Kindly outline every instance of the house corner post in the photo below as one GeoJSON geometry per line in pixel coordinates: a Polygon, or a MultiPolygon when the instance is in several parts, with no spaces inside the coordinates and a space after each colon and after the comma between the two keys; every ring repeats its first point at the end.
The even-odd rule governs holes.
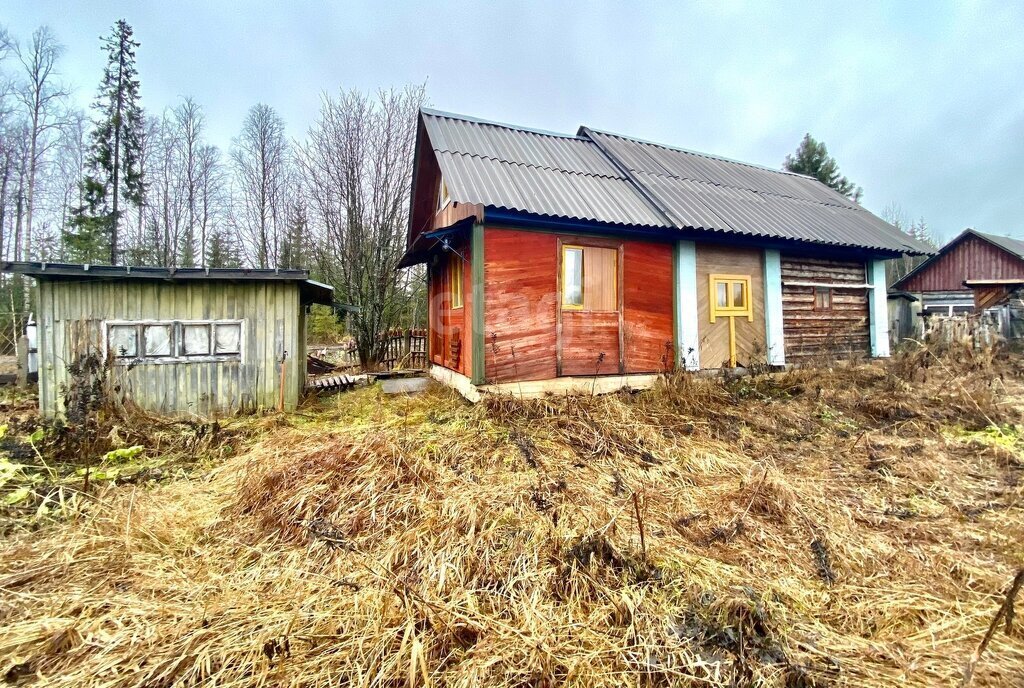
{"type": "Polygon", "coordinates": [[[482,223],[477,223],[472,226],[471,243],[472,318],[472,383],[477,386],[485,383],[485,331],[484,319],[485,307],[484,280],[484,227],[482,223]]]}
{"type": "Polygon", "coordinates": [[[764,252],[764,296],[765,323],[766,341],[766,362],[773,366],[785,366],[785,350],[783,317],[782,282],[781,259],[780,251],[767,248],[764,252]]]}
{"type": "Polygon", "coordinates": [[[674,340],[676,364],[678,369],[700,370],[698,324],[696,246],[693,241],[678,241],[674,247],[673,264],[674,340]]]}
{"type": "Polygon", "coordinates": [[[885,260],[873,259],[868,262],[869,302],[869,316],[871,357],[889,357],[890,353],[885,260]]]}

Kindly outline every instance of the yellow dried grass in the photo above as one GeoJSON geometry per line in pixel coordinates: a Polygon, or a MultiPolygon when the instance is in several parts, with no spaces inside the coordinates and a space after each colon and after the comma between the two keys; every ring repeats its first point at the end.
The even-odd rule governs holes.
{"type": "MultiPolygon", "coordinates": [[[[150,488],[118,487],[79,520],[5,542],[0,569],[0,669],[12,680],[50,684],[122,686],[524,685],[954,685],[1001,601],[1000,594],[1024,559],[1019,456],[1014,448],[993,450],[957,433],[954,427],[1018,421],[1020,383],[1005,362],[944,377],[901,360],[886,366],[848,366],[726,383],[683,378],[648,393],[521,402],[505,397],[472,408],[445,390],[411,398],[386,398],[371,390],[340,396],[287,426],[270,430],[258,444],[210,473],[150,488]]],[[[978,665],[972,685],[1006,685],[1024,674],[1024,641],[999,632],[978,665]]]]}

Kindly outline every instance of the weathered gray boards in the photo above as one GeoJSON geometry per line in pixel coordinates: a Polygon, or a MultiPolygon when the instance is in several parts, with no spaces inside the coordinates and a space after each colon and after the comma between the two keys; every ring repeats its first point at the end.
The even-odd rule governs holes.
{"type": "Polygon", "coordinates": [[[295,408],[305,380],[305,306],[311,303],[332,304],[333,289],[309,280],[306,271],[168,269],[21,263],[5,263],[2,269],[36,277],[40,367],[40,407],[45,416],[63,413],[65,387],[71,384],[73,367],[85,356],[97,355],[109,365],[111,380],[124,396],[145,409],[163,414],[213,416],[248,408],[295,408]]]}

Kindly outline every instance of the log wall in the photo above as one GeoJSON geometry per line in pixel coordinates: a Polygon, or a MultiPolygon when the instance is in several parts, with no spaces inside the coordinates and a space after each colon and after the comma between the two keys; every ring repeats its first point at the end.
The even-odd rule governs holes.
{"type": "Polygon", "coordinates": [[[813,356],[866,355],[870,352],[869,316],[865,264],[859,261],[840,261],[783,254],[781,262],[783,286],[783,324],[786,359],[791,362],[813,356]],[[831,308],[815,310],[815,287],[794,285],[789,282],[800,282],[820,284],[850,284],[849,288],[831,287],[831,308]]]}

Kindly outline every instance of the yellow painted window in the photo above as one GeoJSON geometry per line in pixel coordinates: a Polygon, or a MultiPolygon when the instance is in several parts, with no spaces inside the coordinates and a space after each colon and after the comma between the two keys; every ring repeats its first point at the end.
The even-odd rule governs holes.
{"type": "Polygon", "coordinates": [[[451,308],[461,308],[463,305],[463,262],[460,256],[452,254],[449,273],[450,279],[451,308]]]}
{"type": "Polygon", "coordinates": [[[618,250],[614,248],[564,245],[562,253],[562,308],[567,309],[610,312],[618,311],[617,277],[618,263],[618,250]]]}
{"type": "Polygon", "coordinates": [[[736,275],[710,274],[709,279],[709,307],[710,322],[715,322],[717,317],[724,316],[746,316],[749,320],[753,320],[750,285],[751,279],[749,275],[736,275]]]}

